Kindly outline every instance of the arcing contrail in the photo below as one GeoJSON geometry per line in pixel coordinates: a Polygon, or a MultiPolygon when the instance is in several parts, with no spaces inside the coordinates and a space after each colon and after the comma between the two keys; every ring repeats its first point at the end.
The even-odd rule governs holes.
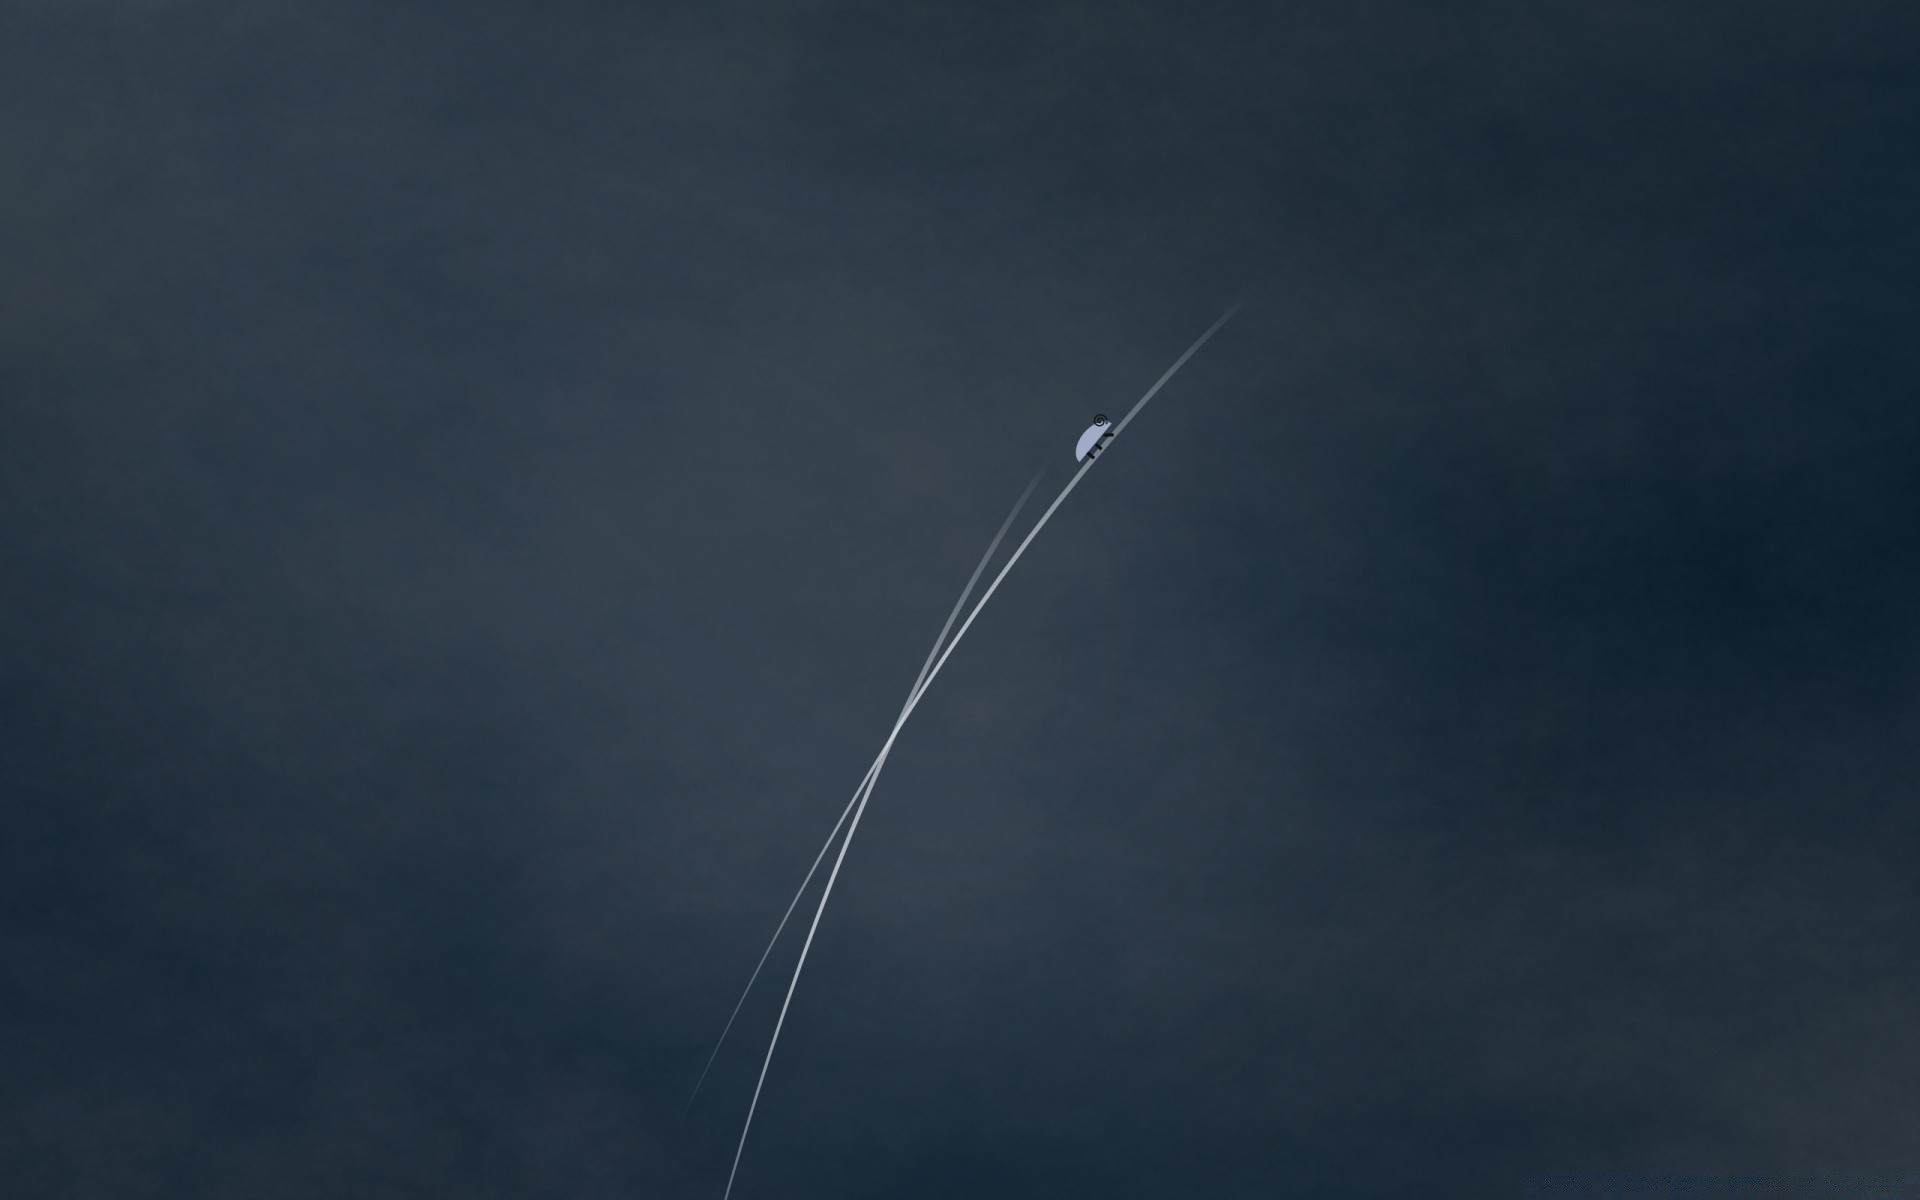
{"type": "MultiPolygon", "coordinates": [[[[979,614],[1016,563],[1066,497],[1097,460],[1091,457],[1086,459],[1008,559],[906,703],[868,773],[863,793],[857,793],[851,820],[825,884],[793,972],[756,1085],[722,1199],[729,1200],[751,1124],[777,1042],[824,910],[871,794],[873,782],[905,723],[979,614]]],[[[1114,439],[1188,360],[1239,310],[1237,305],[1226,312],[1182,354],[1114,427],[1114,439]]]]}
{"type": "MultiPolygon", "coordinates": [[[[798,903],[856,805],[876,781],[884,762],[884,755],[871,765],[853,797],[838,818],[763,952],[733,1009],[688,1101],[689,1108],[701,1087],[757,978],[798,903]]],[[[948,634],[983,572],[1044,473],[1044,468],[1036,473],[995,535],[941,629],[911,688],[903,716],[922,688],[948,634]]]]}

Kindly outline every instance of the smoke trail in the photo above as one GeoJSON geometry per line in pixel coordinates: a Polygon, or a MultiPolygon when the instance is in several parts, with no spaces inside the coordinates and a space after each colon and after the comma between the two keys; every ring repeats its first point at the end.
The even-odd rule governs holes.
{"type": "MultiPolygon", "coordinates": [[[[763,952],[733,1009],[688,1101],[690,1109],[761,970],[805,891],[856,805],[876,780],[884,762],[884,755],[871,765],[856,792],[835,823],[763,952]]],[[[1031,480],[997,532],[969,579],[939,633],[910,690],[907,705],[911,705],[926,681],[930,669],[948,634],[989,562],[1045,472],[1044,466],[1031,480]]]]}
{"type": "MultiPolygon", "coordinates": [[[[826,882],[793,973],[761,1069],[722,1199],[729,1200],[757,1104],[789,1007],[831,892],[872,792],[871,779],[890,752],[899,732],[955,649],[1006,576],[1070,492],[1098,459],[1091,456],[1083,463],[1010,556],[903,709],[877,757],[864,794],[859,796],[849,825],[826,882]]],[[[1114,439],[1188,360],[1239,310],[1238,304],[1226,312],[1181,355],[1115,426],[1114,439]]]]}

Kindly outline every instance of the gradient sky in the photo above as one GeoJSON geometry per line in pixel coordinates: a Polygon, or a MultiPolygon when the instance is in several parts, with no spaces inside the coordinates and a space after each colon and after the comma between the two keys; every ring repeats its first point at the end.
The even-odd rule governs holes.
{"type": "Polygon", "coordinates": [[[1247,306],[1101,458],[973,629],[898,743],[813,951],[740,1173],[739,1199],[1516,1197],[1535,1176],[1584,1172],[1794,1173],[1768,1195],[1830,1195],[1818,1179],[1920,1171],[1920,337],[1920,11],[1909,0],[1005,4],[11,0],[0,15],[0,1193],[25,1200],[717,1199],[780,989],[756,996],[691,1113],[685,1099],[765,936],[881,741],[965,574],[1037,464],[1057,491],[1092,412],[1120,413],[1229,304],[1247,306]]]}

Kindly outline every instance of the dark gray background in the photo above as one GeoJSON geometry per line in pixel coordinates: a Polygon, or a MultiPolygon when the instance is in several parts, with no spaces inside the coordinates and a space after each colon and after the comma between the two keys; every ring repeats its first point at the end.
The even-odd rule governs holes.
{"type": "Polygon", "coordinates": [[[1555,1171],[1900,1172],[1920,1170],[1919,597],[1919,11],[1907,0],[1000,4],[9,0],[0,19],[0,1192],[44,1198],[717,1197],[780,988],[755,998],[692,1113],[685,1097],[758,948],[881,739],[964,576],[1036,463],[1055,492],[1092,411],[1120,412],[1230,303],[1247,307],[1114,445],[1020,564],[901,739],[815,947],[742,1169],[738,1197],[1491,1197],[1555,1171]]]}

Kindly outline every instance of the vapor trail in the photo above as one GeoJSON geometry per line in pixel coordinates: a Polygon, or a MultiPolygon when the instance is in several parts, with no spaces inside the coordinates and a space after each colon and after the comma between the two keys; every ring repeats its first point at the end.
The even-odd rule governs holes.
{"type": "MultiPolygon", "coordinates": [[[[873,777],[886,759],[902,727],[995,591],[1066,497],[1097,460],[1097,456],[1086,459],[1008,559],[908,701],[877,756],[863,794],[858,794],[853,816],[830,871],[789,984],[763,1064],[735,1154],[723,1200],[729,1200],[751,1124],[779,1036],[824,910],[871,794],[873,777]]],[[[1182,354],[1114,427],[1115,438],[1188,360],[1239,310],[1238,304],[1226,312],[1182,354]]]]}
{"type": "MultiPolygon", "coordinates": [[[[884,762],[884,754],[871,765],[853,797],[838,818],[757,963],[696,1083],[687,1103],[690,1109],[761,970],[805,891],[856,805],[877,779],[884,762]]],[[[924,685],[935,658],[987,565],[1044,474],[1044,467],[1033,477],[996,534],[969,579],[939,633],[910,690],[907,702],[908,708],[924,685]]]]}

